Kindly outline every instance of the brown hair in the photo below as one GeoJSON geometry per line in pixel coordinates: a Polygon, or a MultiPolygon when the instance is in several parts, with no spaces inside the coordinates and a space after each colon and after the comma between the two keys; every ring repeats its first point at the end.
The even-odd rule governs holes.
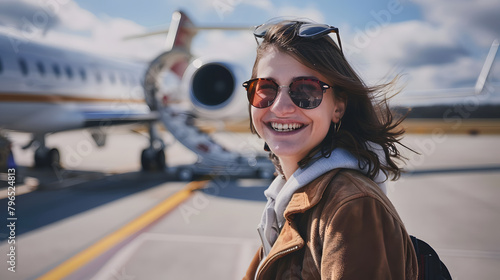
{"type": "MultiPolygon", "coordinates": [[[[303,22],[292,24],[288,21],[284,21],[269,28],[257,50],[257,54],[252,73],[252,79],[257,77],[256,69],[261,58],[269,49],[274,48],[293,57],[306,66],[320,73],[328,79],[327,83],[333,86],[334,100],[345,102],[346,107],[339,132],[335,132],[335,124],[331,124],[330,129],[323,141],[309,152],[309,154],[298,163],[299,167],[304,167],[316,159],[315,154],[324,157],[329,157],[335,148],[342,148],[353,154],[360,161],[360,168],[368,167],[368,176],[373,179],[379,172],[383,172],[386,176],[392,175],[394,180],[400,177],[401,170],[394,161],[404,159],[397,148],[397,144],[408,148],[399,142],[404,132],[398,125],[404,120],[403,116],[395,121],[387,103],[387,94],[395,85],[397,78],[389,83],[371,87],[367,86],[355,72],[346,60],[336,43],[329,35],[314,40],[297,36],[297,30],[303,22]],[[383,150],[385,157],[382,161],[370,145],[369,142],[380,145],[383,150]]],[[[283,174],[278,157],[270,151],[270,156],[279,172],[283,174]]],[[[257,133],[250,117],[250,126],[253,133],[257,133]]]]}

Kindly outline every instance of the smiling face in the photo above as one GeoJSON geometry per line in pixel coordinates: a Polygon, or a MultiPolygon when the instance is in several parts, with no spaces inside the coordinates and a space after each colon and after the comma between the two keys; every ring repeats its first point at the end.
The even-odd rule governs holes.
{"type": "Polygon", "coordinates": [[[259,108],[251,107],[251,115],[253,124],[258,134],[266,141],[273,153],[277,155],[287,178],[298,168],[297,163],[302,159],[316,146],[322,142],[329,130],[331,122],[337,123],[343,115],[343,104],[334,101],[332,88],[325,90],[321,104],[315,109],[302,109],[296,106],[290,98],[288,85],[294,80],[300,77],[313,78],[328,83],[328,79],[317,72],[305,66],[293,57],[270,47],[261,57],[256,68],[256,74],[258,78],[266,78],[274,80],[277,84],[284,87],[280,88],[277,96],[272,105],[266,108],[259,108]]]}

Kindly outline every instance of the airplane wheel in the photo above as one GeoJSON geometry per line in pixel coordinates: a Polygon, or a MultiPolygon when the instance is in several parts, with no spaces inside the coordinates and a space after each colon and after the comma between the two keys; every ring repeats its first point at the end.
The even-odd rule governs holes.
{"type": "Polygon", "coordinates": [[[34,158],[35,167],[43,167],[44,165],[43,156],[43,152],[40,148],[35,151],[34,158]]]}
{"type": "Polygon", "coordinates": [[[60,166],[60,154],[58,150],[59,149],[53,148],[49,151],[47,159],[49,166],[60,166]]]}
{"type": "Polygon", "coordinates": [[[158,168],[158,170],[162,171],[163,170],[166,168],[166,159],[165,155],[164,150],[160,150],[156,152],[155,158],[155,162],[158,168]]]}
{"type": "Polygon", "coordinates": [[[156,152],[152,149],[143,149],[141,156],[141,165],[143,170],[146,171],[156,171],[154,170],[163,171],[166,167],[166,163],[165,154],[163,150],[156,151],[156,152]]]}
{"type": "Polygon", "coordinates": [[[39,147],[35,152],[34,160],[35,162],[35,167],[47,167],[60,166],[60,155],[59,151],[55,148],[50,149],[50,150],[44,147],[39,147]]]}
{"type": "Polygon", "coordinates": [[[151,171],[154,167],[152,163],[154,163],[153,162],[150,149],[144,149],[141,154],[141,165],[143,170],[146,171],[151,171]]]}

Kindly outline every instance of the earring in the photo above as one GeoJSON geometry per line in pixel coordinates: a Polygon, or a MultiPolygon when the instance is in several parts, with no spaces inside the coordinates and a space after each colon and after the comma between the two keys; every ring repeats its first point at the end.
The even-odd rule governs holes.
{"type": "Polygon", "coordinates": [[[340,129],[341,125],[341,120],[339,120],[338,125],[336,122],[335,127],[335,132],[338,133],[340,129]]]}
{"type": "Polygon", "coordinates": [[[264,151],[269,152],[270,152],[270,149],[267,143],[265,141],[264,146],[264,151]]]}

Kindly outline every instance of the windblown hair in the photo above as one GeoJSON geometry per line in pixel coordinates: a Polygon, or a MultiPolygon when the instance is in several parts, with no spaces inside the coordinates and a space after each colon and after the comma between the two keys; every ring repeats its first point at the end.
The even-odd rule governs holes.
{"type": "MultiPolygon", "coordinates": [[[[360,168],[367,168],[369,177],[373,180],[380,171],[394,180],[399,178],[401,170],[395,162],[405,159],[398,150],[397,145],[408,148],[399,142],[405,130],[399,126],[405,117],[395,119],[388,106],[388,95],[394,88],[397,78],[388,83],[371,87],[366,85],[355,72],[346,60],[336,43],[329,35],[314,40],[297,36],[298,29],[303,22],[292,24],[288,21],[283,21],[269,29],[257,49],[257,54],[252,73],[252,79],[257,77],[256,69],[260,60],[266,52],[272,48],[292,56],[304,65],[320,73],[328,79],[327,83],[333,86],[334,100],[343,102],[347,105],[342,119],[340,130],[336,133],[333,122],[326,136],[322,142],[310,151],[308,155],[298,163],[299,167],[305,167],[320,156],[329,157],[334,149],[342,148],[353,154],[360,161],[360,168]],[[383,155],[376,153],[373,148],[373,144],[379,144],[383,151],[383,155]]],[[[279,172],[283,174],[278,157],[270,151],[270,156],[279,172]]],[[[257,133],[250,117],[250,126],[253,133],[257,133]]]]}

